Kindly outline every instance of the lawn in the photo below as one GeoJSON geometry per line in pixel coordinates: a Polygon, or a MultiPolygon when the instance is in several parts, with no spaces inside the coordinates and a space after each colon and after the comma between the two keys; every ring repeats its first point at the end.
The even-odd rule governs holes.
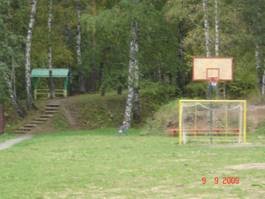
{"type": "MultiPolygon", "coordinates": [[[[237,145],[177,145],[177,138],[162,136],[142,136],[138,130],[131,130],[127,136],[118,136],[115,129],[100,129],[102,130],[71,132],[60,132],[35,136],[32,140],[26,141],[11,148],[0,152],[0,199],[53,198],[83,198],[94,199],[111,198],[116,199],[129,198],[133,199],[138,198],[150,199],[161,198],[261,198],[265,195],[265,169],[245,169],[243,164],[256,163],[265,163],[265,146],[263,141],[257,144],[237,145]],[[227,185],[222,183],[222,178],[229,176],[238,177],[241,184],[227,185]],[[202,184],[201,179],[204,175],[207,179],[206,184],[202,184]],[[235,165],[242,165],[241,169],[229,168],[235,165]],[[219,183],[214,185],[214,177],[219,177],[219,183]]],[[[249,140],[255,143],[259,138],[264,140],[265,136],[259,137],[255,136],[249,140]]]]}

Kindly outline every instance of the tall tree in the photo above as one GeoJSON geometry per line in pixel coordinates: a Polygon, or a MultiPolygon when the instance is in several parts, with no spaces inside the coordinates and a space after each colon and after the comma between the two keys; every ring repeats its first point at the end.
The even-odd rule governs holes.
{"type": "Polygon", "coordinates": [[[133,118],[138,124],[141,120],[141,108],[140,97],[139,88],[140,90],[139,83],[139,72],[138,53],[139,49],[138,44],[138,33],[139,29],[137,21],[134,21],[132,27],[132,35],[133,39],[132,40],[134,44],[132,44],[136,47],[130,48],[133,48],[129,50],[133,51],[131,53],[130,61],[134,63],[132,63],[134,69],[133,70],[133,91],[134,96],[133,101],[133,118]]]}
{"type": "Polygon", "coordinates": [[[49,83],[50,97],[53,98],[55,97],[55,91],[52,71],[53,67],[53,59],[52,54],[53,56],[52,49],[52,32],[53,8],[53,0],[49,0],[48,11],[48,59],[49,77],[49,83]]]}
{"type": "Polygon", "coordinates": [[[35,21],[35,17],[37,8],[37,0],[31,0],[31,5],[30,20],[29,20],[27,36],[26,41],[25,60],[25,77],[26,83],[27,105],[28,109],[31,109],[33,106],[32,90],[31,79],[31,54],[32,38],[32,34],[35,21]]]}
{"type": "Polygon", "coordinates": [[[220,18],[219,13],[219,7],[218,0],[215,0],[215,56],[219,56],[219,52],[220,38],[220,33],[219,30],[220,32],[219,28],[220,29],[219,25],[220,21],[219,16],[220,18]]]}
{"type": "Polygon", "coordinates": [[[123,133],[127,131],[130,128],[132,116],[132,112],[133,108],[135,111],[136,117],[140,116],[140,108],[139,87],[139,77],[138,54],[139,49],[138,42],[138,24],[135,18],[132,22],[131,27],[131,36],[130,49],[129,56],[128,77],[128,93],[125,110],[123,123],[119,129],[119,133],[123,133]],[[136,107],[134,108],[133,107],[135,103],[136,107]]]}
{"type": "Polygon", "coordinates": [[[253,53],[254,56],[255,54],[257,76],[260,88],[261,95],[265,96],[265,71],[264,58],[264,54],[265,48],[264,50],[265,36],[265,25],[264,27],[265,19],[264,21],[265,17],[264,11],[265,7],[264,2],[263,0],[256,0],[254,4],[253,1],[249,0],[240,1],[239,2],[243,5],[242,14],[244,22],[248,25],[249,30],[249,34],[252,35],[253,53]]]}
{"type": "Polygon", "coordinates": [[[81,93],[85,93],[86,91],[85,85],[85,81],[83,69],[82,64],[81,44],[81,9],[80,0],[76,0],[76,4],[77,22],[77,28],[76,45],[76,49],[77,63],[78,71],[79,85],[79,89],[81,93]]]}
{"type": "MultiPolygon", "coordinates": [[[[5,87],[7,91],[10,101],[13,107],[16,112],[20,117],[24,117],[25,115],[17,101],[16,86],[15,77],[14,62],[14,56],[19,57],[21,48],[19,48],[19,35],[14,33],[11,29],[10,31],[11,15],[9,11],[10,9],[10,2],[9,0],[5,0],[0,3],[0,30],[1,28],[0,35],[0,67],[1,71],[0,71],[4,81],[5,87]]],[[[4,99],[2,98],[4,97],[0,96],[1,100],[4,99]]],[[[3,83],[2,80],[0,83],[3,83]]],[[[2,93],[0,95],[4,93],[0,92],[2,93]]]]}
{"type": "MultiPolygon", "coordinates": [[[[96,54],[97,50],[97,40],[96,35],[97,31],[96,26],[97,25],[96,23],[97,21],[95,20],[93,25],[92,26],[91,42],[92,52],[92,58],[91,69],[89,77],[89,83],[90,91],[95,92],[97,88],[98,70],[97,63],[96,59],[97,60],[96,54]]],[[[91,3],[91,15],[95,18],[97,17],[98,11],[97,1],[96,0],[92,0],[91,3]]]]}
{"type": "Polygon", "coordinates": [[[6,69],[3,73],[4,79],[6,83],[6,85],[8,92],[11,103],[15,110],[18,115],[19,116],[23,118],[24,116],[25,118],[25,113],[21,108],[17,101],[17,97],[16,93],[14,89],[14,84],[12,84],[12,72],[10,70],[6,69]]]}
{"type": "Polygon", "coordinates": [[[209,28],[208,13],[208,0],[203,0],[203,6],[204,22],[204,28],[205,40],[205,44],[206,56],[209,57],[211,56],[210,47],[210,41],[209,28]]]}
{"type": "Polygon", "coordinates": [[[256,42],[255,50],[255,54],[256,68],[258,78],[260,75],[261,77],[261,79],[259,81],[261,85],[260,90],[262,96],[264,96],[265,94],[265,75],[264,62],[262,57],[261,48],[259,44],[257,43],[256,42]],[[260,73],[262,74],[259,74],[260,73]]]}

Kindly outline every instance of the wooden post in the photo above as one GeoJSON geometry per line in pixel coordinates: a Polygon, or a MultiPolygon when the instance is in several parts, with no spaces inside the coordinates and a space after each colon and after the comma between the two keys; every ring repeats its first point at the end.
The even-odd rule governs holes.
{"type": "Polygon", "coordinates": [[[68,96],[68,77],[66,77],[64,81],[64,87],[63,92],[63,96],[66,97],[68,96]]]}

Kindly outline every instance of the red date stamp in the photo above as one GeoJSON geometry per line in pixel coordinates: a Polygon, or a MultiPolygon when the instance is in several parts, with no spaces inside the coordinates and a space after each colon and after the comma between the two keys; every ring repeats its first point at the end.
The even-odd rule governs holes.
{"type": "Polygon", "coordinates": [[[209,180],[205,177],[204,176],[201,178],[201,182],[203,185],[208,183],[212,183],[218,185],[216,184],[231,185],[235,185],[240,184],[240,178],[238,177],[231,176],[219,178],[220,177],[214,177],[213,179],[209,179],[209,180]]]}

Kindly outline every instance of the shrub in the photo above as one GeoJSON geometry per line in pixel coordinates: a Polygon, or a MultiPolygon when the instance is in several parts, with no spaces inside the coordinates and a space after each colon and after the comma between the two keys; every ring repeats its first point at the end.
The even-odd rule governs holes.
{"type": "Polygon", "coordinates": [[[207,83],[202,83],[192,82],[188,84],[185,89],[185,95],[192,98],[198,97],[202,97],[205,98],[207,93],[207,83]]]}
{"type": "Polygon", "coordinates": [[[179,101],[175,100],[167,104],[162,106],[152,117],[147,119],[144,128],[144,134],[163,134],[165,133],[167,128],[173,127],[177,127],[178,125],[178,102],[179,101]]]}

